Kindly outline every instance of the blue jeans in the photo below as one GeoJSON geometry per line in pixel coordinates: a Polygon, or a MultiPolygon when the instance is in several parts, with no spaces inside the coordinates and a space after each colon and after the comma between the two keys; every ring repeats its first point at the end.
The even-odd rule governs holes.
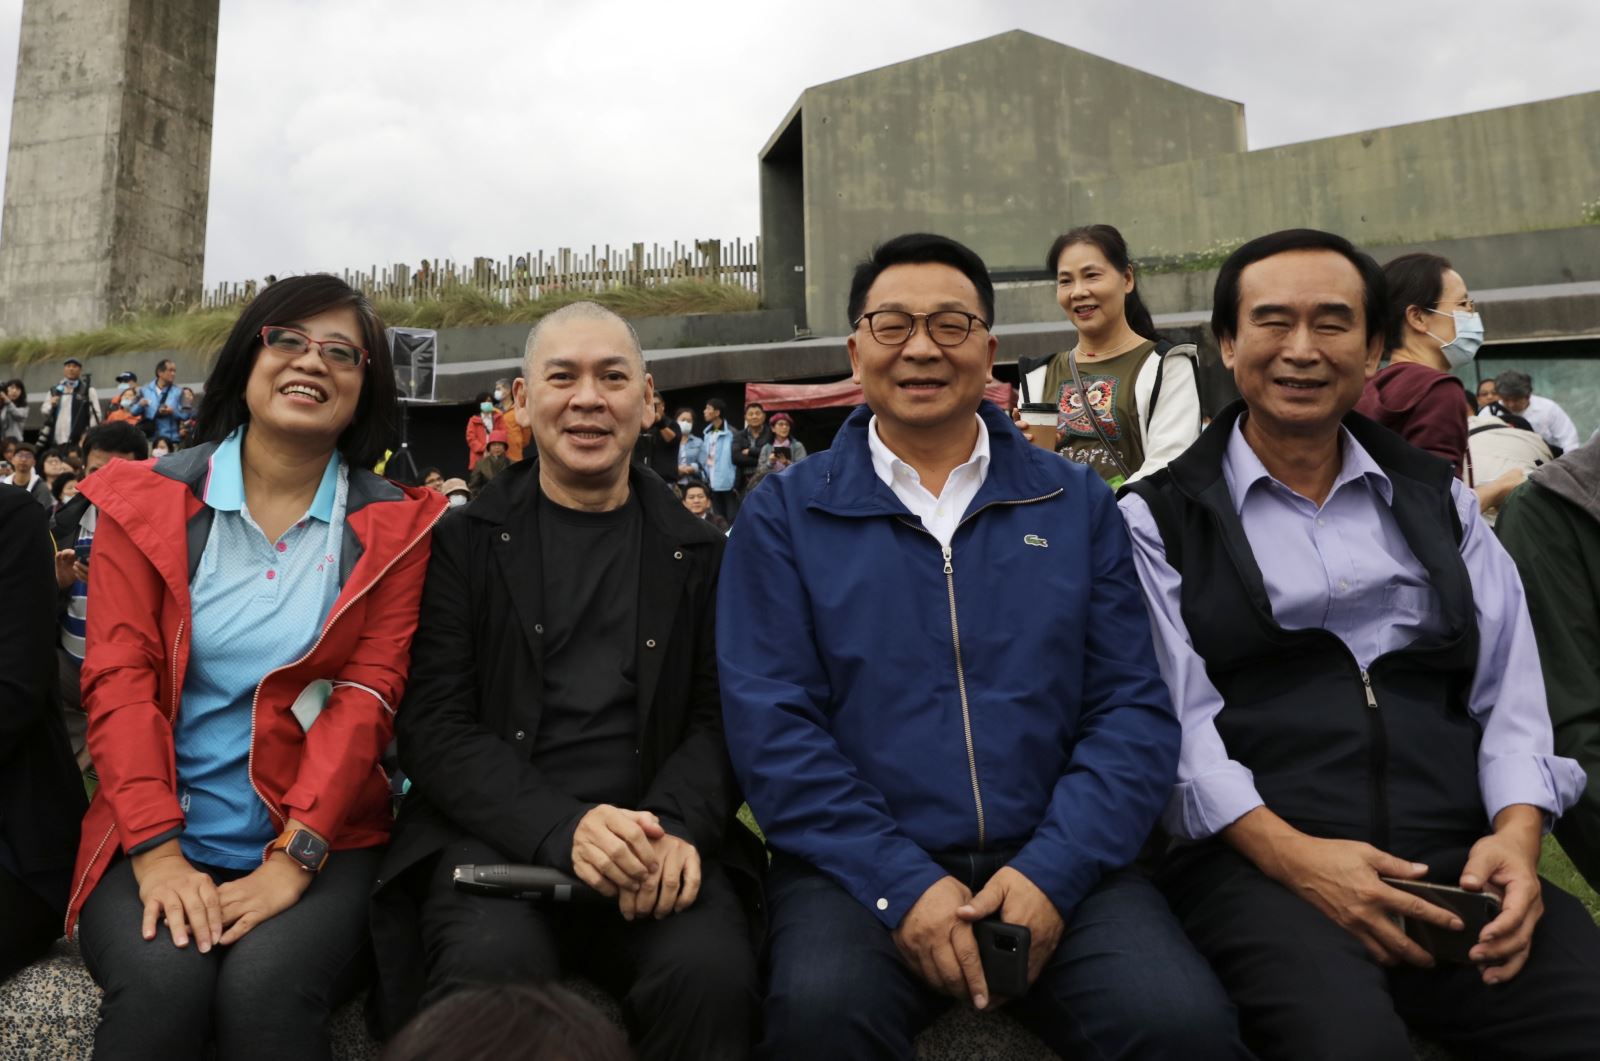
{"type": "MultiPolygon", "coordinates": [[[[1213,972],[1188,941],[1160,893],[1141,874],[1126,870],[1107,875],[1072,913],[1058,947],[1028,994],[1005,1008],[1064,1058],[1245,1059],[1251,1056],[1239,1037],[1235,1013],[1213,972]]],[[[910,1059],[914,1057],[913,1039],[952,1002],[932,989],[903,961],[889,933],[875,915],[827,877],[800,860],[777,853],[768,879],[770,966],[760,1058],[910,1059]]]]}

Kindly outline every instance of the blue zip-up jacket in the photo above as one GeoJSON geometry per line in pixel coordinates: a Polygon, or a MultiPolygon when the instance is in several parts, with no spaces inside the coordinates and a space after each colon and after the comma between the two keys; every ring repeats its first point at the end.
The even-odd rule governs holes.
{"type": "Polygon", "coordinates": [[[949,555],[874,473],[868,443],[869,408],[853,412],[828,450],[771,477],[746,500],[724,556],[719,594],[717,640],[726,737],[736,775],[770,845],[820,868],[893,929],[929,886],[945,875],[928,852],[1021,847],[1009,864],[1046,892],[1064,919],[1105,873],[1133,861],[1174,785],[1181,732],[1157,666],[1127,534],[1111,492],[1091,470],[1027,444],[1003,411],[985,401],[980,412],[992,448],[987,477],[954,535],[949,555]]]}
{"type": "Polygon", "coordinates": [[[736,484],[736,471],[732,461],[733,433],[724,422],[723,427],[719,430],[708,424],[703,431],[704,450],[701,459],[701,464],[705,474],[705,480],[712,491],[721,492],[733,490],[736,484]],[[715,439],[715,454],[711,453],[715,439]]]}

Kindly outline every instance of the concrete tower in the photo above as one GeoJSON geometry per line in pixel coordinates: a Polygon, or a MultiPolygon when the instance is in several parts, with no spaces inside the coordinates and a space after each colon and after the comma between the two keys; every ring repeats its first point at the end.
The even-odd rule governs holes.
{"type": "Polygon", "coordinates": [[[0,336],[49,336],[104,325],[123,309],[200,295],[202,280],[216,58],[218,0],[25,0],[0,233],[0,336]]]}

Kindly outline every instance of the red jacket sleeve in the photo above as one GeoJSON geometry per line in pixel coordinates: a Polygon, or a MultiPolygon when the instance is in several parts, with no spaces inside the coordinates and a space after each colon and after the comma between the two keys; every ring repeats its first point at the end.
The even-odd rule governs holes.
{"type": "Polygon", "coordinates": [[[425,574],[430,552],[430,540],[424,540],[397,562],[368,593],[360,635],[345,664],[334,678],[336,685],[317,721],[307,732],[296,780],[284,797],[285,810],[325,838],[336,836],[393,736],[394,710],[403,695],[409,668],[411,642],[416,629],[425,574]]]}
{"type": "Polygon", "coordinates": [[[184,818],[176,796],[174,743],[168,708],[161,701],[161,678],[173,667],[158,620],[169,592],[160,575],[119,524],[102,510],[96,527],[87,606],[87,653],[82,670],[83,702],[88,715],[88,747],[100,777],[100,792],[111,805],[124,851],[183,824],[184,818]]]}

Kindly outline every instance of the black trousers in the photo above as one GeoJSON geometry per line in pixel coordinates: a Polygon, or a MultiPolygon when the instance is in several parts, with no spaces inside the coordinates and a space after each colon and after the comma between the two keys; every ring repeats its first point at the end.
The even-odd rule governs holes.
{"type": "Polygon", "coordinates": [[[0,869],[0,983],[4,981],[45,954],[52,943],[63,934],[64,913],[54,908],[22,881],[0,869]]]}
{"type": "Polygon", "coordinates": [[[442,851],[422,904],[420,922],[428,978],[425,1006],[464,986],[557,978],[568,970],[586,974],[621,997],[624,1019],[641,1061],[693,1058],[702,1061],[746,1058],[750,1053],[754,1019],[760,1003],[754,951],[750,945],[745,913],[721,866],[703,861],[703,883],[695,905],[665,918],[624,921],[614,903],[544,904],[473,895],[455,890],[449,877],[455,864],[504,862],[504,854],[480,841],[462,840],[442,851]]]}
{"type": "Polygon", "coordinates": [[[1600,931],[1577,900],[1546,881],[1543,888],[1545,911],[1535,930],[1530,959],[1518,975],[1506,984],[1484,985],[1476,967],[1441,963],[1431,970],[1407,966],[1386,969],[1371,958],[1359,941],[1307,902],[1269,878],[1236,852],[1220,845],[1169,870],[1161,883],[1187,933],[1213,966],[1237,1008],[1245,1040],[1262,1061],[1354,1061],[1413,1061],[1407,1024],[1466,1058],[1505,1061],[1513,1059],[1593,1059],[1600,1056],[1600,931]]]}
{"type": "MultiPolygon", "coordinates": [[[[162,1061],[206,1057],[206,1043],[215,1040],[218,1058],[332,1061],[327,1021],[332,1009],[354,993],[368,967],[368,895],[381,858],[381,848],[333,852],[317,879],[293,907],[259,925],[238,942],[201,955],[192,939],[187,947],[177,948],[164,924],[151,942],[141,937],[142,908],[130,861],[120,859],[109,869],[86,902],[79,922],[83,956],[91,974],[105,991],[94,1048],[96,1061],[139,1059],[162,1061]]],[[[207,868],[219,883],[245,874],[207,868]]]]}

